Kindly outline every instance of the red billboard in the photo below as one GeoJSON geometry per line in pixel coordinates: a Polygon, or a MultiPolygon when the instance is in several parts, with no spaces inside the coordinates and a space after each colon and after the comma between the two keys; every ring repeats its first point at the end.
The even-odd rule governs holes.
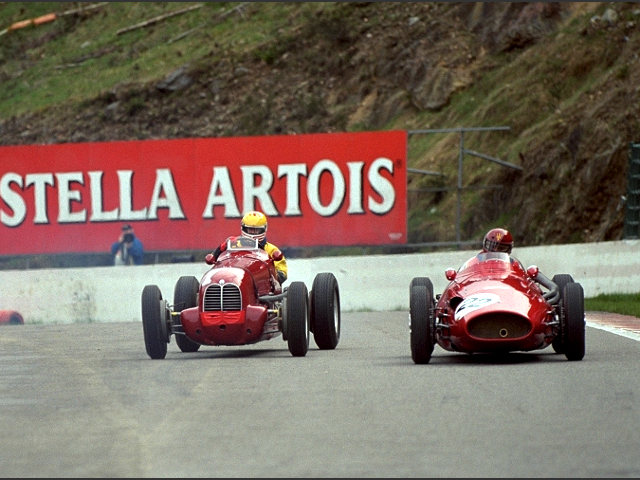
{"type": "Polygon", "coordinates": [[[255,209],[263,211],[269,219],[268,240],[282,247],[403,244],[407,242],[406,183],[407,135],[405,131],[377,132],[102,142],[0,147],[0,255],[105,252],[117,238],[122,224],[131,224],[147,251],[212,249],[228,236],[239,234],[240,220],[244,212],[255,209]]]}

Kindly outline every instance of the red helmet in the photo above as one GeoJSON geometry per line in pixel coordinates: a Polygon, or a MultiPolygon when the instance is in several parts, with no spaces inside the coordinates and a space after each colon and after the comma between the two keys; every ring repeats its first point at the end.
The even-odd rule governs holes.
{"type": "Polygon", "coordinates": [[[513,238],[511,234],[508,230],[501,228],[493,228],[485,236],[483,242],[483,251],[488,252],[502,252],[510,254],[513,246],[513,238]]]}

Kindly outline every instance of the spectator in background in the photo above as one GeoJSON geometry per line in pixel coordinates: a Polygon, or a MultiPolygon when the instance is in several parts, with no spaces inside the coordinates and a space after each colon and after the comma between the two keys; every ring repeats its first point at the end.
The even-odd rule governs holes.
{"type": "Polygon", "coordinates": [[[111,254],[114,255],[114,265],[142,265],[144,255],[142,242],[135,236],[132,226],[128,224],[122,227],[122,230],[118,240],[111,245],[111,254]]]}

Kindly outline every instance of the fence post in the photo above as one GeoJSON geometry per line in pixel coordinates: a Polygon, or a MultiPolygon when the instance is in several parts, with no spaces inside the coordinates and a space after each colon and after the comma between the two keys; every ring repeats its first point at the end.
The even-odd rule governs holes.
{"type": "Polygon", "coordinates": [[[630,143],[629,157],[628,176],[627,196],[625,204],[625,218],[623,232],[623,239],[636,239],[640,238],[640,143],[630,143]]]}
{"type": "Polygon", "coordinates": [[[463,165],[465,148],[464,147],[464,130],[461,130],[460,133],[459,147],[458,168],[458,172],[457,187],[456,191],[457,195],[456,208],[456,242],[460,243],[461,239],[461,208],[463,184],[462,176],[463,174],[463,165]]]}
{"type": "MultiPolygon", "coordinates": [[[[462,193],[465,189],[463,182],[463,167],[465,154],[471,155],[477,157],[500,164],[500,165],[522,171],[523,167],[471,150],[465,148],[464,136],[465,132],[482,131],[491,131],[510,130],[509,126],[499,126],[495,127],[485,127],[455,128],[412,130],[408,131],[407,142],[407,150],[409,149],[408,144],[410,136],[415,134],[436,133],[460,133],[459,143],[458,166],[456,189],[456,226],[455,241],[433,242],[428,242],[412,245],[416,246],[455,245],[459,248],[464,244],[475,244],[477,241],[462,241],[461,237],[462,205],[462,193]]],[[[441,173],[410,168],[406,168],[408,172],[419,173],[444,177],[445,176],[441,173]]],[[[433,191],[447,191],[447,189],[437,189],[433,191]]],[[[489,186],[489,188],[496,188],[496,186],[489,186]]]]}

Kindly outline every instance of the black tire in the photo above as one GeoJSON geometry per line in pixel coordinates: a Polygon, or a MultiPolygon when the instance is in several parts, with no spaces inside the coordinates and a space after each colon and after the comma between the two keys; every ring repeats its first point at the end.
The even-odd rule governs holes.
{"type": "MultiPolygon", "coordinates": [[[[575,282],[570,274],[557,274],[553,276],[552,280],[558,287],[560,294],[560,305],[564,304],[563,303],[564,293],[564,288],[567,284],[575,282]]],[[[560,332],[554,339],[552,342],[552,347],[555,352],[560,354],[564,353],[565,348],[564,345],[563,322],[561,318],[560,332]]]]}
{"type": "Polygon", "coordinates": [[[9,319],[9,324],[12,325],[20,325],[24,324],[24,320],[20,314],[16,312],[12,312],[9,319]]]}
{"type": "MultiPolygon", "coordinates": [[[[180,312],[185,309],[197,306],[197,298],[199,287],[199,282],[195,276],[183,276],[178,279],[174,289],[174,300],[173,304],[174,312],[180,312]]],[[[176,343],[182,352],[197,352],[201,345],[193,341],[183,334],[175,334],[176,343]]]]}
{"type": "Polygon", "coordinates": [[[315,276],[310,296],[310,323],[314,336],[315,342],[320,349],[335,349],[339,341],[341,325],[341,319],[339,289],[337,280],[332,273],[324,272],[315,276]]]}
{"type": "Polygon", "coordinates": [[[287,291],[286,304],[286,319],[288,348],[291,354],[296,357],[305,356],[308,350],[309,342],[310,321],[309,316],[309,304],[307,286],[302,282],[297,281],[291,283],[287,291]]]}
{"type": "Polygon", "coordinates": [[[430,360],[435,344],[435,320],[433,312],[433,297],[427,285],[412,285],[410,292],[410,342],[412,358],[415,364],[427,364],[430,360]]]}
{"type": "Polygon", "coordinates": [[[433,293],[434,291],[432,281],[427,277],[415,277],[411,280],[410,287],[410,291],[413,286],[422,285],[426,286],[432,298],[433,298],[433,293]]]}
{"type": "Polygon", "coordinates": [[[582,286],[578,283],[570,283],[565,286],[565,294],[563,298],[563,308],[565,317],[564,328],[564,353],[567,359],[571,361],[583,360],[585,352],[585,325],[584,302],[584,294],[582,286]]]}
{"type": "Polygon", "coordinates": [[[166,317],[164,312],[165,306],[160,290],[156,285],[146,285],[143,290],[141,299],[142,309],[142,317],[143,329],[146,351],[151,359],[164,359],[167,352],[167,346],[169,337],[167,333],[166,317]]]}
{"type": "Polygon", "coordinates": [[[574,280],[570,274],[557,274],[553,276],[552,281],[558,285],[560,292],[563,292],[563,288],[566,284],[570,283],[574,283],[574,280]]]}

